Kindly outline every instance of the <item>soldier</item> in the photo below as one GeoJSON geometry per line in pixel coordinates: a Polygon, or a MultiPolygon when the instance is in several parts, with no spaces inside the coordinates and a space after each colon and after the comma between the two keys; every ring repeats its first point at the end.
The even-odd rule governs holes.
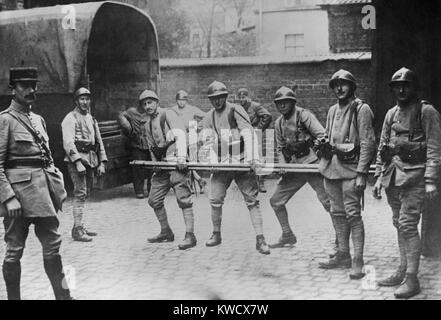
{"type": "MultiPolygon", "coordinates": [[[[53,165],[53,161],[49,148],[49,140],[44,119],[30,110],[36,98],[37,86],[37,68],[10,68],[10,86],[13,98],[8,109],[0,113],[0,213],[5,216],[4,221],[6,249],[3,265],[3,274],[9,300],[20,300],[21,260],[30,225],[34,224],[36,234],[42,246],[43,252],[44,269],[51,283],[56,299],[72,299],[64,277],[61,257],[59,251],[61,244],[61,237],[58,231],[59,221],[56,214],[59,208],[51,198],[48,182],[45,172],[49,170],[58,171],[53,165]]],[[[64,199],[66,194],[64,188],[61,195],[56,196],[64,199]]]]}
{"type": "MultiPolygon", "coordinates": [[[[188,93],[183,90],[179,90],[176,95],[176,99],[177,105],[173,106],[172,110],[177,114],[184,124],[187,134],[189,131],[189,126],[191,121],[195,121],[198,122],[202,120],[205,116],[205,112],[197,107],[193,106],[188,103],[188,93]]],[[[206,182],[196,171],[192,171],[191,174],[198,183],[200,188],[200,192],[202,195],[205,191],[206,182]]],[[[195,160],[196,162],[196,159],[190,159],[190,161],[195,160]]]]}
{"type": "Polygon", "coordinates": [[[364,264],[363,260],[364,240],[364,226],[361,214],[361,201],[366,185],[366,180],[371,160],[375,152],[375,137],[372,124],[373,114],[369,106],[355,96],[356,86],[355,78],[349,71],[340,70],[333,75],[329,85],[339,102],[332,106],[328,113],[327,120],[326,133],[329,140],[320,146],[321,157],[320,171],[325,178],[324,185],[331,202],[331,212],[335,229],[338,239],[338,253],[327,262],[320,263],[320,267],[326,269],[339,268],[337,267],[349,268],[352,262],[352,270],[349,275],[351,279],[361,279],[364,275],[362,269],[364,264]],[[352,234],[354,257],[352,261],[349,250],[349,239],[352,234]]]}
{"type": "Polygon", "coordinates": [[[91,92],[85,88],[79,88],[74,94],[74,109],[66,115],[61,124],[63,139],[63,147],[66,153],[64,161],[67,162],[67,166],[69,174],[74,185],[74,193],[73,212],[74,224],[71,235],[74,241],[87,242],[92,241],[92,236],[96,236],[97,233],[89,231],[84,227],[83,221],[85,202],[92,188],[95,170],[98,176],[102,176],[105,172],[105,166],[107,158],[97,121],[90,113],[91,97],[91,92]]]}
{"type": "Polygon", "coordinates": [[[174,241],[174,235],[168,223],[166,210],[164,206],[164,199],[171,187],[173,188],[179,206],[182,210],[186,229],[185,238],[178,246],[181,251],[196,246],[197,242],[194,232],[194,216],[193,212],[191,191],[188,182],[189,178],[189,174],[186,163],[186,141],[179,141],[179,139],[186,139],[186,131],[184,125],[175,112],[168,110],[159,107],[159,99],[155,92],[146,90],[141,93],[139,99],[148,117],[146,124],[147,128],[147,138],[153,161],[172,161],[177,163],[176,170],[172,171],[162,171],[155,169],[152,178],[152,185],[148,202],[153,209],[160,224],[161,230],[157,236],[148,239],[148,242],[153,243],[174,241]],[[182,134],[176,134],[177,130],[182,134]]]}
{"type": "Polygon", "coordinates": [[[388,111],[385,118],[382,130],[378,155],[376,173],[377,180],[373,190],[375,198],[381,197],[381,188],[385,188],[388,201],[393,213],[393,224],[397,230],[400,255],[400,264],[396,272],[389,277],[378,281],[379,286],[400,286],[395,292],[395,298],[409,298],[421,292],[417,276],[421,251],[421,245],[418,226],[425,198],[432,199],[439,193],[436,184],[439,178],[441,153],[441,118],[435,108],[426,101],[421,101],[418,96],[418,81],[414,72],[406,68],[402,68],[393,75],[390,84],[391,89],[397,101],[397,105],[388,111]]]}
{"type": "MultiPolygon", "coordinates": [[[[279,163],[296,163],[305,164],[318,163],[318,158],[313,149],[314,141],[325,139],[325,129],[311,112],[296,105],[296,98],[294,92],[290,89],[286,87],[282,87],[276,92],[274,101],[278,110],[282,115],[275,121],[276,140],[279,163]]],[[[289,225],[286,203],[307,183],[314,189],[319,200],[327,212],[330,212],[330,202],[323,185],[323,178],[321,175],[296,173],[285,174],[282,170],[282,177],[277,186],[270,200],[271,205],[277,217],[282,228],[282,235],[277,243],[270,245],[270,248],[278,248],[287,245],[292,245],[297,242],[296,238],[289,225]]]]}
{"type": "MultiPolygon", "coordinates": [[[[259,202],[257,198],[258,194],[258,187],[255,173],[261,165],[258,152],[257,138],[247,133],[253,132],[253,128],[246,112],[241,106],[227,102],[228,91],[225,85],[219,81],[215,81],[208,86],[208,97],[214,108],[207,113],[205,117],[201,122],[199,128],[204,129],[212,134],[211,138],[218,142],[217,150],[220,163],[229,163],[234,160],[241,161],[246,160],[251,164],[252,172],[214,172],[211,179],[211,192],[210,196],[211,210],[211,214],[213,226],[213,233],[210,239],[206,242],[206,246],[211,247],[221,244],[221,231],[222,209],[227,190],[234,179],[243,196],[250,213],[251,219],[256,235],[256,248],[259,253],[264,254],[270,254],[270,250],[264,239],[262,217],[259,202]],[[234,143],[241,144],[245,147],[239,152],[227,151],[224,153],[221,151],[228,150],[234,143]],[[231,137],[234,142],[229,143],[231,137]],[[228,146],[223,149],[222,144],[228,146]],[[227,132],[228,136],[224,134],[227,132]]],[[[203,137],[204,133],[199,135],[203,137]]]]}
{"type": "MultiPolygon", "coordinates": [[[[150,153],[146,136],[146,129],[145,124],[148,117],[141,105],[139,100],[137,107],[132,107],[120,113],[118,119],[123,132],[129,139],[130,147],[131,160],[139,160],[150,161],[151,159],[150,153]]],[[[140,166],[133,165],[132,170],[133,186],[137,198],[142,199],[146,197],[150,191],[151,183],[151,178],[152,172],[140,166]],[[147,178],[147,195],[145,191],[144,184],[147,178]]]]}
{"type": "MultiPolygon", "coordinates": [[[[263,132],[268,128],[272,120],[272,115],[268,110],[258,103],[251,100],[249,96],[249,90],[246,88],[240,88],[237,93],[240,104],[245,110],[249,116],[251,123],[254,128],[259,129],[263,132]]],[[[264,182],[264,176],[257,176],[259,188],[259,192],[263,193],[267,193],[264,182]]]]}

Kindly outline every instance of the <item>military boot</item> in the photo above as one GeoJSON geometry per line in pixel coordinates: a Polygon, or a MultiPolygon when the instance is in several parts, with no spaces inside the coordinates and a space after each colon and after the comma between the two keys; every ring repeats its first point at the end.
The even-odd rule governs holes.
{"type": "Polygon", "coordinates": [[[15,262],[4,262],[2,267],[3,275],[7,291],[8,300],[21,300],[20,287],[21,270],[21,266],[20,261],[15,262]]]}
{"type": "Polygon", "coordinates": [[[207,248],[208,247],[212,247],[215,246],[220,245],[222,241],[221,234],[220,232],[213,232],[212,236],[210,238],[206,243],[207,248]]]}
{"type": "Polygon", "coordinates": [[[399,288],[395,291],[394,296],[397,298],[402,298],[406,299],[414,296],[420,293],[420,287],[418,279],[416,274],[411,274],[407,273],[404,281],[399,288]]]}
{"type": "Polygon", "coordinates": [[[93,236],[91,237],[96,236],[99,235],[95,232],[90,231],[83,226],[82,228],[84,233],[88,236],[93,236]]]}
{"type": "Polygon", "coordinates": [[[82,226],[77,226],[79,227],[74,227],[72,230],[72,237],[74,241],[87,242],[89,242],[93,240],[93,239],[86,234],[82,226]]]}
{"type": "Polygon", "coordinates": [[[67,284],[63,270],[61,259],[62,258],[58,255],[44,260],[44,268],[53,289],[56,300],[73,300],[70,294],[70,291],[67,284]]]}
{"type": "Polygon", "coordinates": [[[319,263],[319,268],[324,269],[346,268],[351,268],[352,264],[351,257],[349,253],[345,252],[341,252],[339,251],[334,257],[329,259],[327,262],[323,262],[319,263]]]}
{"type": "Polygon", "coordinates": [[[256,249],[259,253],[267,255],[270,254],[270,250],[267,244],[266,243],[263,235],[257,235],[256,238],[256,249]]]}
{"type": "Polygon", "coordinates": [[[184,240],[178,245],[178,248],[181,250],[185,250],[193,247],[196,246],[197,242],[195,235],[191,232],[186,232],[184,240]]]}
{"type": "Polygon", "coordinates": [[[278,242],[269,245],[269,248],[281,248],[287,246],[293,246],[297,241],[296,236],[292,232],[290,233],[282,233],[282,235],[278,240],[278,242]]]}
{"type": "Polygon", "coordinates": [[[167,229],[161,230],[161,231],[157,236],[150,238],[149,238],[146,240],[150,243],[169,242],[173,242],[174,240],[174,235],[171,229],[169,228],[167,229]]]}
{"type": "Polygon", "coordinates": [[[352,261],[352,269],[349,275],[350,279],[354,280],[358,280],[364,277],[365,275],[364,271],[363,273],[362,271],[364,264],[363,258],[358,257],[354,257],[354,258],[352,261]]]}
{"type": "Polygon", "coordinates": [[[398,268],[395,273],[388,277],[377,282],[379,286],[383,286],[388,287],[396,286],[401,284],[405,278],[406,273],[406,269],[398,268]]]}
{"type": "Polygon", "coordinates": [[[338,249],[338,240],[337,235],[335,238],[333,252],[329,254],[329,258],[331,258],[335,257],[336,253],[337,255],[338,249]]]}

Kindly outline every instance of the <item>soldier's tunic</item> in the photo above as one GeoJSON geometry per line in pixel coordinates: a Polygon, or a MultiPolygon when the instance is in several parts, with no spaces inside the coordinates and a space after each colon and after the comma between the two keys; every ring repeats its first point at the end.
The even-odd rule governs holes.
{"type": "MultiPolygon", "coordinates": [[[[184,125],[175,112],[158,107],[156,114],[148,117],[146,124],[147,141],[150,149],[157,147],[164,147],[169,142],[175,139],[177,141],[168,148],[166,159],[168,161],[185,161],[187,155],[186,146],[186,142],[182,143],[178,140],[182,138],[186,139],[186,131],[184,125]],[[174,130],[180,131],[181,134],[175,134],[174,130]]],[[[149,197],[149,205],[154,209],[162,209],[164,206],[164,199],[171,187],[174,190],[178,204],[181,209],[192,208],[192,203],[191,192],[188,181],[189,177],[189,173],[183,173],[175,170],[173,171],[166,171],[159,173],[154,173],[151,181],[152,185],[149,197]]],[[[162,161],[165,159],[158,159],[152,151],[151,156],[154,161],[162,161]]]]}
{"type": "Polygon", "coordinates": [[[415,163],[403,162],[398,155],[395,155],[390,163],[383,163],[378,152],[377,161],[376,176],[381,176],[382,185],[386,191],[388,202],[393,212],[393,224],[402,234],[406,238],[418,237],[418,225],[425,198],[425,183],[437,183],[440,177],[441,155],[441,119],[439,114],[431,104],[421,103],[421,122],[415,124],[416,129],[415,134],[409,141],[411,122],[415,122],[417,110],[420,106],[416,103],[406,108],[396,106],[389,110],[384,120],[380,142],[380,149],[384,144],[388,144],[392,147],[402,147],[419,145],[420,142],[427,147],[427,158],[425,162],[415,163]]]}
{"type": "Polygon", "coordinates": [[[243,106],[247,113],[250,119],[251,124],[254,128],[259,129],[263,131],[267,129],[271,122],[272,118],[272,116],[270,112],[260,104],[249,99],[250,100],[246,101],[245,105],[243,106]]]}
{"type": "MultiPolygon", "coordinates": [[[[238,163],[245,160],[259,159],[257,139],[253,134],[253,129],[246,111],[239,105],[226,102],[225,108],[220,112],[213,109],[208,112],[205,117],[200,123],[199,128],[211,134],[207,139],[212,139],[214,149],[217,154],[220,163],[238,163]],[[243,137],[244,143],[244,150],[239,149],[241,135],[243,137]],[[231,144],[236,146],[230,150],[231,144]],[[230,142],[230,135],[232,136],[230,142]]],[[[222,208],[227,190],[234,179],[243,196],[248,208],[252,208],[260,205],[257,199],[258,191],[258,186],[256,180],[256,175],[252,173],[226,172],[217,172],[212,175],[210,200],[212,207],[222,208]]],[[[201,133],[200,136],[207,136],[201,133]]]]}
{"type": "Polygon", "coordinates": [[[360,146],[359,156],[352,162],[341,162],[334,153],[331,160],[321,158],[319,170],[325,178],[324,184],[331,201],[331,213],[336,216],[346,216],[349,221],[355,221],[361,219],[361,203],[360,205],[361,194],[356,192],[355,185],[357,174],[363,174],[367,176],[371,160],[375,152],[375,136],[372,124],[373,120],[373,114],[369,106],[357,98],[345,106],[341,106],[337,103],[330,108],[327,118],[326,133],[332,146],[349,142],[360,146]],[[350,115],[350,108],[354,102],[358,106],[352,119],[349,119],[350,115]]]}
{"type": "Polygon", "coordinates": [[[46,176],[42,167],[27,165],[13,165],[14,161],[42,160],[42,155],[53,164],[53,160],[42,150],[28,130],[7,112],[10,112],[31,126],[41,134],[45,144],[49,147],[49,140],[43,118],[32,112],[26,112],[24,107],[12,100],[10,107],[0,114],[0,214],[5,216],[4,221],[5,234],[4,238],[6,243],[5,262],[15,263],[21,259],[28,234],[30,224],[35,224],[35,232],[43,247],[43,255],[45,259],[55,256],[59,256],[59,250],[61,243],[61,238],[57,231],[59,224],[54,206],[50,197],[46,176]],[[12,218],[6,216],[5,202],[15,196],[22,205],[22,217],[12,218]]]}
{"type": "Polygon", "coordinates": [[[81,202],[85,201],[91,188],[93,180],[94,170],[100,163],[108,161],[99,129],[97,121],[88,113],[84,115],[76,108],[65,116],[61,124],[63,137],[63,146],[66,154],[64,161],[67,162],[68,170],[74,185],[74,193],[76,201],[81,202]],[[91,145],[98,145],[98,154],[93,150],[86,152],[80,152],[75,144],[77,140],[89,141],[91,145]],[[80,160],[86,168],[86,176],[81,176],[77,171],[74,162],[80,160]]]}
{"type": "MultiPolygon", "coordinates": [[[[325,136],[325,130],[315,116],[308,110],[295,106],[292,115],[288,118],[281,116],[276,120],[275,124],[277,151],[279,163],[287,163],[282,151],[287,145],[297,141],[316,140],[322,140],[325,136]]],[[[295,193],[303,187],[305,183],[309,183],[316,193],[318,198],[322,204],[326,211],[330,212],[330,202],[323,185],[323,177],[319,174],[287,173],[279,181],[275,190],[270,200],[271,206],[276,210],[285,206],[295,193]]],[[[318,158],[311,147],[308,154],[298,159],[294,154],[288,163],[310,164],[318,162],[318,158]]]]}
{"type": "MultiPolygon", "coordinates": [[[[145,112],[140,112],[140,108],[131,107],[125,111],[121,112],[118,117],[118,120],[123,132],[129,139],[131,160],[138,160],[151,161],[151,156],[149,150],[148,140],[147,142],[146,124],[148,117],[145,112]]],[[[133,183],[135,192],[137,194],[144,194],[144,182],[146,178],[150,180],[152,175],[151,170],[147,170],[139,166],[132,166],[133,183]]]]}

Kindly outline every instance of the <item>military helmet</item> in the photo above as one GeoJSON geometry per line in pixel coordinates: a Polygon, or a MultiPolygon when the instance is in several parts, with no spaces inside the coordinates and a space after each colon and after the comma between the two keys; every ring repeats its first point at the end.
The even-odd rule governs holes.
{"type": "Polygon", "coordinates": [[[140,102],[148,98],[155,99],[153,100],[159,101],[159,98],[155,92],[151,90],[144,90],[140,95],[138,99],[139,103],[140,102]]]}
{"type": "Polygon", "coordinates": [[[227,87],[226,87],[224,83],[217,81],[215,81],[211,83],[208,88],[207,95],[209,98],[212,97],[227,95],[228,95],[227,87]]]}
{"type": "Polygon", "coordinates": [[[329,83],[330,88],[334,90],[335,84],[338,80],[344,80],[349,82],[353,84],[355,90],[356,86],[357,88],[356,81],[356,80],[352,73],[351,73],[348,71],[341,69],[340,70],[333,74],[329,83]]]}
{"type": "Polygon", "coordinates": [[[10,68],[9,82],[10,86],[13,86],[16,82],[21,81],[38,82],[38,75],[37,68],[33,67],[12,67],[14,68],[10,68]]]}
{"type": "Polygon", "coordinates": [[[87,88],[81,87],[80,88],[76,90],[74,94],[74,98],[77,99],[79,96],[86,95],[90,96],[91,94],[91,93],[87,88]]]}
{"type": "Polygon", "coordinates": [[[179,90],[176,95],[176,100],[188,100],[188,93],[184,90],[179,90]]]}
{"type": "Polygon", "coordinates": [[[295,103],[297,100],[294,93],[290,88],[283,86],[277,90],[275,94],[274,101],[275,102],[283,100],[293,100],[295,103]]]}
{"type": "Polygon", "coordinates": [[[396,83],[402,82],[406,82],[413,83],[418,86],[418,80],[416,74],[411,70],[404,67],[394,73],[389,84],[391,86],[396,83]]]}
{"type": "Polygon", "coordinates": [[[240,88],[237,92],[237,96],[249,96],[249,90],[246,88],[240,88]]]}

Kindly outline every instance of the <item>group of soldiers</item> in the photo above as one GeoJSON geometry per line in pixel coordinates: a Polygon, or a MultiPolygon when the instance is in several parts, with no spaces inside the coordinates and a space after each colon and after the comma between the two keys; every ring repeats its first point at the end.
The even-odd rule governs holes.
{"type": "MultiPolygon", "coordinates": [[[[139,95],[138,105],[121,112],[118,118],[122,130],[129,140],[132,160],[173,161],[177,166],[169,170],[154,168],[152,174],[140,166],[133,166],[134,189],[137,199],[146,197],[160,224],[161,232],[147,241],[151,243],[172,242],[175,236],[168,222],[164,200],[171,187],[182,210],[186,232],[178,248],[184,251],[197,245],[194,229],[194,218],[190,178],[194,177],[203,189],[204,181],[197,173],[188,169],[187,162],[192,161],[188,147],[180,148],[180,140],[187,139],[192,126],[196,121],[198,134],[197,144],[201,148],[208,146],[214,150],[220,163],[227,165],[233,160],[249,163],[250,171],[220,171],[211,173],[210,203],[213,232],[205,246],[210,247],[221,245],[222,208],[227,191],[234,179],[243,196],[256,236],[256,251],[266,255],[273,249],[295,244],[297,240],[289,224],[287,203],[307,182],[314,189],[320,202],[330,215],[335,232],[336,250],[319,267],[324,269],[351,268],[350,279],[360,279],[365,275],[363,257],[365,234],[361,210],[368,172],[372,161],[376,158],[374,197],[381,198],[381,191],[384,187],[393,213],[393,223],[397,230],[401,264],[393,275],[378,282],[380,286],[397,286],[396,298],[409,298],[419,293],[418,271],[421,249],[418,227],[424,199],[436,197],[441,157],[441,118],[433,106],[418,98],[418,79],[413,71],[402,67],[391,77],[390,86],[397,103],[386,115],[378,149],[373,128],[373,113],[369,105],[356,97],[357,82],[349,71],[338,70],[328,83],[338,102],[329,109],[325,128],[310,110],[298,106],[295,94],[290,88],[282,87],[274,93],[274,102],[280,115],[275,121],[276,147],[279,162],[289,164],[319,164],[319,173],[289,173],[279,169],[280,179],[269,201],[281,226],[282,234],[276,243],[268,245],[265,240],[258,192],[266,192],[263,178],[258,175],[264,163],[255,133],[267,129],[272,120],[271,113],[258,103],[251,100],[249,90],[243,87],[237,91],[238,104],[227,101],[229,93],[225,84],[215,81],[208,86],[207,96],[213,108],[206,113],[188,103],[188,94],[181,90],[176,95],[177,104],[169,108],[160,108],[158,94],[148,89],[139,95]],[[230,130],[227,138],[222,133],[224,129],[230,130]],[[352,257],[350,251],[350,237],[353,245],[352,257]],[[178,129],[186,135],[176,134],[178,129]]],[[[43,247],[44,266],[57,299],[72,299],[65,281],[59,251],[61,242],[53,197],[44,172],[54,164],[48,148],[49,139],[43,118],[31,112],[37,89],[37,72],[35,68],[11,68],[10,83],[13,98],[9,107],[0,114],[0,199],[4,217],[6,250],[3,272],[9,299],[20,299],[20,263],[30,223],[34,224],[36,233],[43,247]],[[32,205],[32,199],[40,198],[40,206],[32,205]]],[[[94,174],[104,175],[107,159],[97,121],[90,115],[91,92],[83,87],[74,93],[74,108],[62,121],[63,144],[69,174],[74,186],[72,238],[78,241],[91,241],[97,234],[85,228],[83,220],[85,202],[90,190],[94,174]]]]}

